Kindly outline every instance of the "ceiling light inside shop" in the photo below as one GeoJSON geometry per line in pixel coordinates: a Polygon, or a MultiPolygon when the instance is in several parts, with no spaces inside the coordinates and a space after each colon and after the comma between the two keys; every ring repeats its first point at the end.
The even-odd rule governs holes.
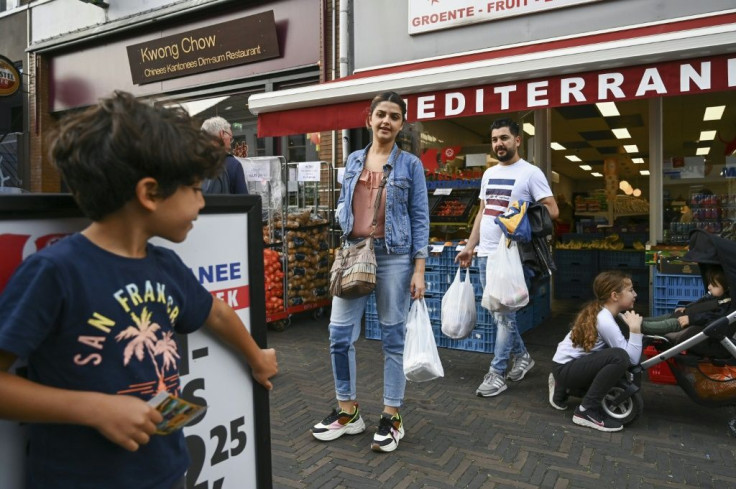
{"type": "Polygon", "coordinates": [[[628,153],[638,153],[639,151],[638,146],[634,144],[635,145],[625,145],[623,146],[625,151],[628,153]]]}
{"type": "Polygon", "coordinates": [[[556,142],[552,142],[550,146],[552,150],[565,150],[566,148],[560,144],[556,142]]]}
{"type": "Polygon", "coordinates": [[[523,125],[523,129],[528,135],[533,136],[535,135],[535,130],[534,126],[530,123],[524,123],[523,125]]]}
{"type": "Polygon", "coordinates": [[[640,174],[646,176],[650,175],[650,174],[649,170],[642,170],[641,169],[640,174]]]}
{"type": "Polygon", "coordinates": [[[630,139],[631,137],[630,133],[629,133],[628,129],[624,128],[620,128],[616,129],[612,129],[613,134],[619,139],[630,139]]]}
{"type": "Polygon", "coordinates": [[[632,195],[634,190],[633,188],[629,187],[625,189],[624,192],[627,195],[632,195]]]}
{"type": "Polygon", "coordinates": [[[604,102],[600,103],[596,103],[596,105],[603,117],[608,117],[619,116],[620,114],[614,102],[604,102]]]}
{"type": "Polygon", "coordinates": [[[644,159],[639,157],[635,158],[632,158],[632,162],[635,164],[641,164],[645,163],[644,159]]]}
{"type": "Polygon", "coordinates": [[[710,141],[715,139],[716,133],[718,131],[712,130],[708,130],[710,131],[701,131],[699,138],[699,141],[710,141]]]}
{"type": "Polygon", "coordinates": [[[704,156],[709,154],[711,148],[709,147],[698,147],[696,151],[696,155],[704,156]]]}
{"type": "Polygon", "coordinates": [[[639,189],[637,188],[633,190],[633,196],[636,197],[640,197],[642,195],[642,191],[639,189]]]}
{"type": "Polygon", "coordinates": [[[591,171],[592,169],[593,168],[589,165],[579,165],[579,167],[583,170],[587,171],[591,171]]]}
{"type": "Polygon", "coordinates": [[[579,162],[583,161],[577,156],[575,155],[566,155],[565,157],[569,160],[575,162],[579,162]]]}
{"type": "Polygon", "coordinates": [[[591,175],[595,177],[602,177],[603,175],[601,173],[597,172],[591,172],[591,175]]]}
{"type": "Polygon", "coordinates": [[[725,105],[721,105],[723,106],[718,106],[706,107],[703,119],[705,121],[720,120],[722,117],[725,109],[725,105]]]}
{"type": "Polygon", "coordinates": [[[619,182],[619,189],[623,191],[624,190],[631,185],[625,180],[623,180],[619,182]]]}

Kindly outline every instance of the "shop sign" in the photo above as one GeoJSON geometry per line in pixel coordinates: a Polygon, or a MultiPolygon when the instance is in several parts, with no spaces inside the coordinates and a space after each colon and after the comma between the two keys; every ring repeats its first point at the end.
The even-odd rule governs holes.
{"type": "Polygon", "coordinates": [[[21,85],[21,77],[18,71],[12,62],[3,56],[0,56],[0,97],[13,95],[18,91],[21,85]]]}
{"type": "Polygon", "coordinates": [[[511,17],[537,13],[554,9],[601,1],[602,0],[486,0],[481,2],[470,0],[408,0],[408,31],[410,35],[457,27],[470,24],[491,21],[511,17]]]}
{"type": "Polygon", "coordinates": [[[280,54],[273,10],[259,14],[201,28],[133,45],[127,47],[128,58],[133,82],[138,85],[251,63],[278,57],[280,54]]]}
{"type": "MultiPolygon", "coordinates": [[[[736,58],[732,54],[713,57],[635,66],[615,69],[475,86],[464,88],[405,95],[408,122],[436,120],[558,107],[593,104],[600,102],[642,99],[724,91],[736,89],[736,58]]],[[[365,99],[336,104],[262,113],[258,115],[258,137],[285,135],[311,131],[327,131],[336,128],[357,128],[365,125],[365,106],[369,104],[369,94],[364,94],[365,99]]],[[[366,83],[363,78],[357,82],[366,83]]]]}
{"type": "Polygon", "coordinates": [[[555,107],[670,96],[736,89],[736,59],[723,56],[705,59],[637,66],[612,70],[519,81],[413,95],[407,97],[407,121],[421,121],[555,107]]]}

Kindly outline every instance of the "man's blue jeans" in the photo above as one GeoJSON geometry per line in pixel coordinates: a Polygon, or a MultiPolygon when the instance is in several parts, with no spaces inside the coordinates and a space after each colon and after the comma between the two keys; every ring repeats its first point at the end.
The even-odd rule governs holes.
{"type": "MultiPolygon", "coordinates": [[[[384,380],[383,401],[385,406],[401,407],[404,396],[406,381],[403,370],[403,357],[405,333],[405,326],[410,304],[410,285],[413,272],[413,262],[409,254],[386,254],[384,239],[375,239],[375,246],[377,269],[375,296],[384,357],[384,380]]],[[[354,344],[361,332],[361,322],[369,296],[352,299],[333,298],[329,328],[330,336],[330,349],[337,401],[348,401],[357,399],[356,384],[356,361],[354,344]]]]}
{"type": "MultiPolygon", "coordinates": [[[[496,334],[494,346],[494,355],[490,365],[490,370],[501,376],[505,375],[511,355],[518,356],[523,356],[528,352],[518,331],[516,320],[516,311],[503,313],[492,312],[496,328],[496,334]]],[[[486,269],[488,262],[487,257],[477,257],[478,266],[482,288],[485,289],[486,283],[486,269]]]]}

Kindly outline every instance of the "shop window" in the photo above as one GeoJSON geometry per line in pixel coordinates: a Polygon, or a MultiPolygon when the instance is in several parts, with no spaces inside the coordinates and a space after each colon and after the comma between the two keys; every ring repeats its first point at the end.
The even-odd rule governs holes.
{"type": "Polygon", "coordinates": [[[618,101],[607,105],[585,105],[551,108],[551,141],[552,169],[557,180],[553,188],[558,199],[573,204],[573,222],[568,225],[572,236],[557,236],[562,241],[577,239],[585,240],[585,236],[617,235],[627,243],[632,242],[645,243],[649,230],[649,216],[651,207],[648,200],[649,192],[649,138],[648,101],[644,100],[618,101]]]}
{"type": "Polygon", "coordinates": [[[663,237],[665,242],[671,244],[686,244],[691,229],[702,229],[732,238],[736,237],[734,226],[736,222],[736,113],[733,92],[719,92],[667,98],[663,99],[663,130],[664,138],[663,157],[663,237]]]}
{"type": "Polygon", "coordinates": [[[248,109],[248,97],[253,93],[249,92],[203,99],[196,99],[180,102],[188,111],[191,115],[201,122],[211,117],[219,116],[224,118],[230,123],[233,134],[232,152],[237,156],[244,157],[267,156],[271,154],[268,147],[267,138],[257,138],[257,118],[248,109]]]}

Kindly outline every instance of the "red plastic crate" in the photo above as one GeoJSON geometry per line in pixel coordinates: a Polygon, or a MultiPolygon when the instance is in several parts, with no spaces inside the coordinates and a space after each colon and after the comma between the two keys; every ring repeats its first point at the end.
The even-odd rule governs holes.
{"type": "MultiPolygon", "coordinates": [[[[669,364],[674,362],[673,358],[651,367],[646,370],[650,381],[655,383],[664,384],[676,384],[677,382],[669,364]]],[[[649,346],[644,349],[643,354],[647,359],[656,356],[658,353],[655,347],[649,346]]]]}

